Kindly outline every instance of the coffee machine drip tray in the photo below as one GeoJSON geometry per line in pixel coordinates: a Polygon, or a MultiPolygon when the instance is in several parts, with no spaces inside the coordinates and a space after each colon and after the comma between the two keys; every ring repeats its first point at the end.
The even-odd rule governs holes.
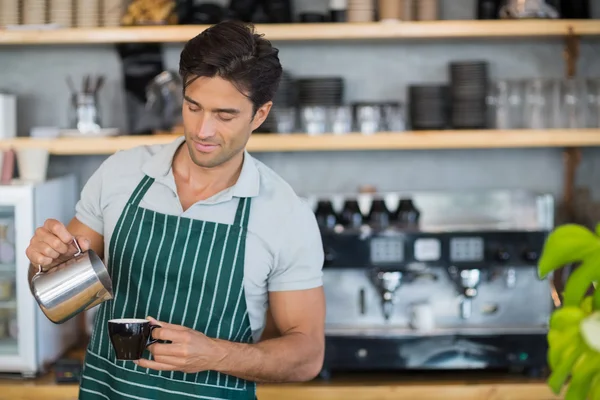
{"type": "Polygon", "coordinates": [[[545,325],[541,325],[537,327],[533,326],[527,327],[505,327],[507,328],[495,327],[488,328],[480,327],[450,328],[435,328],[428,330],[416,330],[411,328],[401,327],[388,327],[384,329],[378,326],[371,327],[359,326],[348,326],[336,328],[335,326],[327,326],[326,333],[327,336],[363,338],[385,338],[408,339],[442,336],[467,336],[471,337],[497,335],[546,335],[549,328],[545,325]]]}

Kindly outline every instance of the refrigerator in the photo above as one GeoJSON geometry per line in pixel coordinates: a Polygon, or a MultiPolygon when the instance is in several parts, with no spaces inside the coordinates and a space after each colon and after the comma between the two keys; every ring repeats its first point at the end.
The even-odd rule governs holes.
{"type": "Polygon", "coordinates": [[[42,312],[31,293],[28,280],[29,261],[26,256],[26,250],[37,227],[42,226],[47,218],[57,219],[66,225],[75,216],[75,206],[78,196],[78,186],[75,176],[69,175],[39,183],[23,183],[15,182],[9,185],[0,185],[0,373],[20,375],[24,377],[33,377],[42,373],[80,340],[80,334],[76,317],[62,324],[53,324],[42,312]]]}

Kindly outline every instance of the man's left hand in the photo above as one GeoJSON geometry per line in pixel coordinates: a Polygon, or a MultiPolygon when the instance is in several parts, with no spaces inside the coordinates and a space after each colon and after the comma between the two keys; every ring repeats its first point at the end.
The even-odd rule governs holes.
{"type": "Polygon", "coordinates": [[[149,317],[149,319],[152,325],[160,325],[162,328],[155,328],[152,333],[152,338],[172,342],[169,344],[155,343],[148,347],[152,355],[153,360],[141,359],[135,362],[138,366],[155,370],[172,371],[179,371],[187,373],[194,373],[211,369],[219,359],[219,352],[215,341],[209,338],[202,333],[186,327],[162,322],[149,317]]]}

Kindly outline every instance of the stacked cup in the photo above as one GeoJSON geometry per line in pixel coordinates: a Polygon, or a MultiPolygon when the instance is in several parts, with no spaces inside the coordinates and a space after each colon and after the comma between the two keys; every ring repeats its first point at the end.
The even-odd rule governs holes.
{"type": "Polygon", "coordinates": [[[378,2],[379,20],[385,22],[392,21],[390,22],[401,20],[403,15],[402,8],[403,6],[402,1],[396,0],[379,0],[378,2]]]}
{"type": "Polygon", "coordinates": [[[80,28],[89,28],[98,27],[99,25],[100,14],[99,13],[99,0],[77,0],[76,13],[76,26],[80,28]]]}
{"type": "Polygon", "coordinates": [[[0,0],[0,29],[10,25],[15,25],[19,24],[20,19],[19,8],[19,0],[0,0]]]}
{"type": "Polygon", "coordinates": [[[426,21],[437,20],[439,19],[438,0],[417,0],[415,7],[416,19],[422,21],[426,21]]]}
{"type": "Polygon", "coordinates": [[[123,0],[102,0],[102,25],[106,27],[115,27],[120,26],[123,13],[123,0]]]}
{"type": "Polygon", "coordinates": [[[374,19],[375,9],[374,4],[374,0],[349,0],[347,12],[348,16],[348,22],[372,22],[374,19]]]}
{"type": "Polygon", "coordinates": [[[40,25],[46,23],[46,15],[47,5],[46,0],[23,0],[22,6],[23,12],[23,25],[40,25]]]}
{"type": "Polygon", "coordinates": [[[73,26],[73,0],[50,0],[49,15],[49,23],[60,25],[60,26],[65,28],[69,28],[73,26]]]}

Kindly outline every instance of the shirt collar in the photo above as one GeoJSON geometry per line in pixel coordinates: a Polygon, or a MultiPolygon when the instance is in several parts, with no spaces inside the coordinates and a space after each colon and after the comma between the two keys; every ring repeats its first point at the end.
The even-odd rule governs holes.
{"type": "MultiPolygon", "coordinates": [[[[185,141],[185,136],[180,136],[172,142],[164,146],[142,165],[142,171],[150,177],[166,183],[172,182],[171,189],[176,190],[174,183],[172,168],[172,162],[176,151],[185,141]]],[[[241,171],[237,181],[233,186],[223,191],[231,196],[227,197],[253,197],[259,195],[260,181],[260,175],[254,159],[245,149],[244,152],[244,158],[241,171]]]]}

